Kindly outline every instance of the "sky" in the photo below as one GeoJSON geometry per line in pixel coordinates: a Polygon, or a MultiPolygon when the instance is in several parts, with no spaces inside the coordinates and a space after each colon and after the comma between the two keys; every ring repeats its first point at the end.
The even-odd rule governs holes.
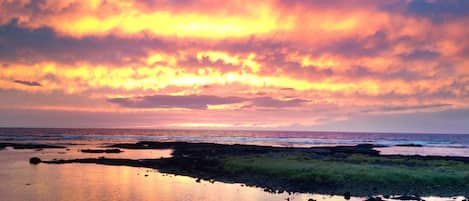
{"type": "Polygon", "coordinates": [[[94,0],[0,0],[0,127],[13,127],[186,128],[282,130],[461,133],[469,133],[469,0],[307,0],[223,1],[201,0],[128,0],[116,1],[94,0]]]}

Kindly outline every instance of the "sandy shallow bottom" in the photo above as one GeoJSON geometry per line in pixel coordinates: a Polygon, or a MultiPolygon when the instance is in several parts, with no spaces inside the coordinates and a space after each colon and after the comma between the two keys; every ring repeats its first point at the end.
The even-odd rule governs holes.
{"type": "MultiPolygon", "coordinates": [[[[268,193],[259,188],[245,186],[241,184],[211,183],[206,181],[196,182],[196,178],[163,174],[151,169],[120,166],[111,166],[87,164],[77,164],[55,165],[46,164],[30,165],[28,161],[30,157],[36,156],[45,159],[55,159],[97,157],[103,156],[111,158],[157,158],[170,156],[172,150],[126,150],[119,154],[85,154],[78,151],[82,148],[91,148],[84,146],[75,146],[68,150],[62,149],[50,149],[38,151],[34,150],[18,150],[6,149],[0,151],[0,178],[1,182],[0,189],[1,200],[11,201],[36,200],[53,201],[104,201],[108,200],[163,201],[216,201],[220,200],[231,201],[250,201],[258,200],[263,201],[288,200],[307,200],[311,198],[317,200],[335,200],[340,201],[345,200],[343,196],[337,196],[314,194],[289,194],[285,193],[279,194],[268,193]]],[[[462,200],[462,197],[450,198],[428,197],[424,200],[462,200]]],[[[363,200],[367,198],[352,197],[352,200],[363,200]]]]}

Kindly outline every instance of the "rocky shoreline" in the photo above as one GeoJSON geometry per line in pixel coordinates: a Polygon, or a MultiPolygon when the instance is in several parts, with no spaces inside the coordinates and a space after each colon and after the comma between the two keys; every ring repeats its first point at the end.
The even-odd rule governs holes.
{"type": "Polygon", "coordinates": [[[148,159],[137,160],[133,159],[91,158],[46,161],[36,160],[48,164],[85,163],[153,168],[161,172],[194,177],[198,180],[206,180],[211,182],[242,183],[247,185],[260,187],[270,192],[301,192],[331,194],[350,194],[354,196],[393,195],[419,195],[444,196],[469,195],[469,189],[469,157],[419,156],[380,155],[373,144],[364,144],[353,146],[320,147],[302,148],[261,146],[251,145],[177,142],[149,142],[113,144],[107,147],[111,149],[173,149],[172,158],[148,159]]]}

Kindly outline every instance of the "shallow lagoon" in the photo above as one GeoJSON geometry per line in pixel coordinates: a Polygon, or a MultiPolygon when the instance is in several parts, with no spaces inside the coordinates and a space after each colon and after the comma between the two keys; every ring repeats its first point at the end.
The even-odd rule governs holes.
{"type": "MultiPolygon", "coordinates": [[[[246,186],[242,184],[233,184],[217,182],[213,183],[206,181],[197,182],[195,178],[164,174],[152,169],[121,166],[112,166],[88,164],[73,164],[57,165],[47,164],[31,165],[28,161],[30,157],[36,156],[46,159],[54,159],[96,157],[104,156],[110,158],[152,158],[169,157],[172,150],[126,150],[122,153],[116,154],[92,154],[78,152],[83,148],[96,148],[96,145],[72,146],[68,149],[21,150],[5,149],[0,151],[0,178],[3,182],[0,186],[0,194],[3,200],[13,201],[20,200],[74,200],[78,201],[129,200],[154,200],[159,201],[222,200],[245,201],[256,200],[306,200],[310,199],[321,200],[346,200],[342,195],[329,195],[298,193],[269,193],[260,188],[246,186]]],[[[446,198],[434,197],[426,197],[425,200],[463,200],[463,197],[446,198]]],[[[367,198],[353,197],[350,200],[364,200],[367,198]]]]}

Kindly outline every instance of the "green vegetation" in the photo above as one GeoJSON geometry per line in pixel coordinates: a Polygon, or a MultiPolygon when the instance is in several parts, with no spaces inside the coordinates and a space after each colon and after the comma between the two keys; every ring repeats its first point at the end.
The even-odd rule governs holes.
{"type": "Polygon", "coordinates": [[[286,154],[276,153],[278,154],[259,154],[240,156],[226,156],[223,161],[225,170],[232,174],[250,176],[266,182],[274,180],[298,186],[307,191],[311,189],[322,191],[326,189],[332,189],[336,192],[345,191],[351,191],[357,194],[364,194],[376,192],[393,194],[398,193],[427,194],[437,194],[441,195],[457,193],[461,194],[469,191],[469,165],[462,162],[443,160],[421,160],[397,156],[392,157],[372,156],[359,154],[322,156],[313,154],[296,154],[292,153],[286,154]]]}

